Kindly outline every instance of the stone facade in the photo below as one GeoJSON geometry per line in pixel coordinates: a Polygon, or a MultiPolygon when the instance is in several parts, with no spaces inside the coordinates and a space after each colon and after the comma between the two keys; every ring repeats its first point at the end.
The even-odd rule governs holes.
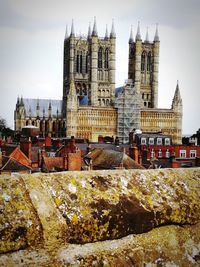
{"type": "Polygon", "coordinates": [[[23,126],[31,124],[39,127],[43,136],[50,135],[54,137],[67,136],[74,136],[78,138],[87,138],[91,141],[97,141],[99,135],[106,136],[118,136],[121,143],[127,143],[129,134],[135,129],[139,129],[150,132],[161,131],[165,134],[172,134],[174,144],[181,143],[182,127],[182,102],[178,85],[176,89],[171,109],[158,109],[158,77],[159,55],[160,42],[157,28],[155,34],[154,41],[150,42],[148,36],[148,31],[144,42],[142,42],[139,24],[136,37],[134,42],[132,30],[129,41],[129,57],[128,80],[121,90],[115,89],[115,47],[116,37],[114,27],[114,23],[109,36],[107,29],[104,38],[98,37],[97,27],[95,19],[92,32],[89,25],[87,37],[79,36],[75,36],[74,25],[72,22],[71,32],[69,36],[66,31],[64,42],[63,83],[63,97],[62,101],[56,100],[49,101],[45,100],[22,99],[18,99],[15,112],[15,130],[20,131],[23,126]]]}

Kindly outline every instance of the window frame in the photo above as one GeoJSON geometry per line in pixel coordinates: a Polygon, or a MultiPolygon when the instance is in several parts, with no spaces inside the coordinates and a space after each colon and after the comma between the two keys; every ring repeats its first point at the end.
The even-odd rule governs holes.
{"type": "Polygon", "coordinates": [[[162,139],[163,138],[159,137],[157,139],[157,143],[156,141],[157,145],[162,145],[162,139]]]}
{"type": "Polygon", "coordinates": [[[196,158],[197,154],[197,150],[190,150],[190,158],[196,158]],[[191,155],[194,153],[194,156],[191,155]]]}
{"type": "Polygon", "coordinates": [[[179,157],[182,158],[186,158],[186,154],[187,156],[186,151],[187,150],[182,149],[179,151],[179,157]]]}
{"type": "Polygon", "coordinates": [[[150,137],[148,142],[150,146],[151,145],[154,145],[154,138],[152,137],[150,137]]]}
{"type": "Polygon", "coordinates": [[[170,145],[171,144],[170,140],[171,139],[167,137],[166,139],[165,137],[165,145],[170,145]]]}
{"type": "Polygon", "coordinates": [[[142,145],[146,145],[147,144],[147,140],[146,137],[141,137],[141,142],[140,140],[141,144],[142,145]],[[144,142],[143,143],[143,141],[144,141],[144,142]]]}

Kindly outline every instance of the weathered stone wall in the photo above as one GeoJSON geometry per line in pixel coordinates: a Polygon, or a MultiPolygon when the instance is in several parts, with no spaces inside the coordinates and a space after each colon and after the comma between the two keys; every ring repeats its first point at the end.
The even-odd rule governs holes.
{"type": "Polygon", "coordinates": [[[0,266],[6,266],[129,266],[145,266],[145,264],[154,264],[158,266],[199,266],[200,260],[200,168],[195,169],[131,170],[76,172],[70,172],[50,174],[19,175],[9,176],[0,176],[0,238],[0,266]]]}

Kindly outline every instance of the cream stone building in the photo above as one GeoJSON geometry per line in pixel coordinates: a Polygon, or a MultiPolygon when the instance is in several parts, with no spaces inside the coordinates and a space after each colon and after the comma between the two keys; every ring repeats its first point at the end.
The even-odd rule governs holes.
{"type": "Polygon", "coordinates": [[[20,131],[23,126],[31,124],[39,127],[42,136],[49,135],[54,137],[67,136],[74,136],[78,138],[86,138],[90,141],[97,141],[99,135],[104,136],[118,136],[121,143],[128,143],[129,139],[129,133],[136,129],[140,129],[144,132],[153,132],[160,131],[166,134],[171,134],[174,144],[181,143],[182,131],[182,102],[178,82],[177,84],[171,108],[169,109],[162,109],[158,108],[158,81],[159,53],[160,43],[157,28],[153,42],[149,41],[148,32],[144,41],[142,42],[139,24],[135,40],[133,38],[132,28],[129,40],[129,55],[128,78],[124,86],[115,89],[115,60],[116,36],[113,22],[110,34],[108,34],[107,27],[104,38],[98,37],[96,20],[94,20],[93,30],[89,27],[87,37],[80,36],[76,36],[73,21],[70,35],[66,32],[64,42],[63,85],[63,100],[28,99],[18,98],[15,113],[15,130],[20,131]]]}

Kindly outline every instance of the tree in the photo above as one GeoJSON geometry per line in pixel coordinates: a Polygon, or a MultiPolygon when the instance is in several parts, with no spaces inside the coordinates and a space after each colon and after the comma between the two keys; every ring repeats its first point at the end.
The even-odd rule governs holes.
{"type": "Polygon", "coordinates": [[[7,124],[6,126],[6,120],[0,117],[0,131],[2,131],[6,128],[7,124]]]}
{"type": "Polygon", "coordinates": [[[13,138],[14,134],[14,131],[8,127],[7,126],[6,120],[4,118],[0,117],[0,135],[1,137],[5,137],[7,141],[8,136],[9,137],[13,138]]]}

